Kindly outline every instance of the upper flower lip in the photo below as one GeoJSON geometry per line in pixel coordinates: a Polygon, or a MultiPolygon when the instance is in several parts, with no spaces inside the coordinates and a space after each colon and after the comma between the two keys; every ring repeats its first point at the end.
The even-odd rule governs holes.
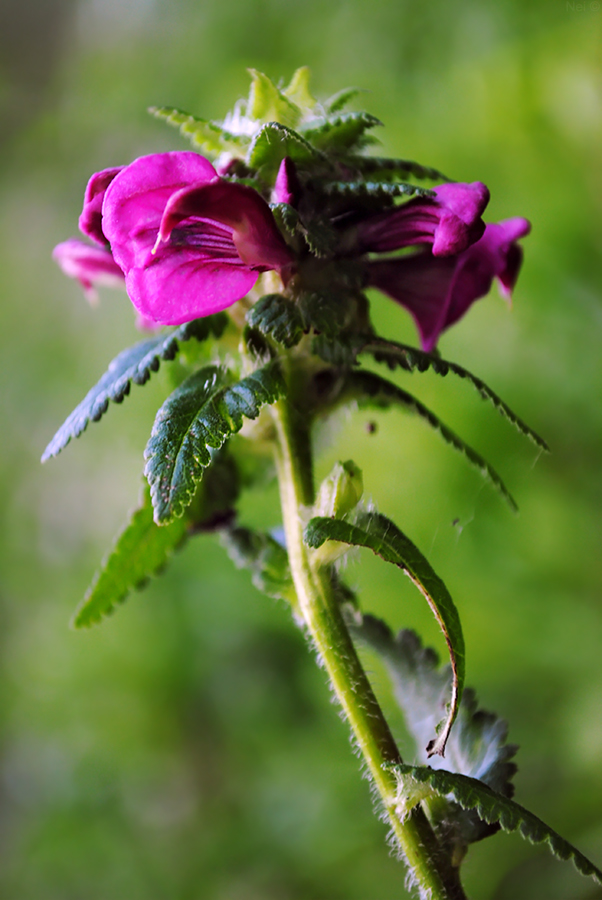
{"type": "Polygon", "coordinates": [[[105,189],[102,205],[102,231],[110,243],[114,258],[124,272],[129,296],[140,313],[163,324],[179,324],[226,308],[247,294],[256,282],[259,272],[271,269],[280,270],[292,264],[292,256],[276,225],[267,203],[253,189],[221,179],[210,162],[195,152],[175,152],[140,157],[116,174],[105,189]]]}

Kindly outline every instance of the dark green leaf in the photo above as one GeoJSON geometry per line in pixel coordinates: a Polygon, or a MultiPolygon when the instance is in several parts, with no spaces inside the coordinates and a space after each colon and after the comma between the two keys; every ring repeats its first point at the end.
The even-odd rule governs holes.
{"type": "Polygon", "coordinates": [[[255,531],[246,528],[239,527],[227,529],[223,532],[222,539],[227,551],[237,566],[251,570],[253,583],[260,592],[277,599],[284,599],[295,604],[296,596],[291,576],[287,552],[283,546],[267,533],[255,531]]]}
{"type": "Polygon", "coordinates": [[[353,197],[360,201],[366,198],[380,200],[402,196],[411,196],[434,197],[434,191],[415,185],[409,184],[405,182],[387,183],[364,181],[337,181],[335,182],[325,182],[320,185],[321,190],[329,196],[340,197],[353,197]]]}
{"type": "Polygon", "coordinates": [[[334,339],[349,326],[356,311],[355,297],[347,291],[322,293],[323,292],[303,292],[298,299],[298,308],[304,324],[304,331],[312,329],[330,340],[334,339]]]}
{"type": "Polygon", "coordinates": [[[301,135],[284,125],[274,122],[270,122],[262,127],[253,139],[248,151],[247,160],[248,164],[254,168],[262,170],[270,174],[275,173],[284,157],[289,157],[300,167],[324,163],[325,158],[304,139],[301,135]]]}
{"type": "Polygon", "coordinates": [[[287,232],[292,237],[297,235],[300,224],[300,218],[298,212],[291,205],[284,203],[277,203],[270,206],[277,223],[282,230],[287,232]]]}
{"type": "Polygon", "coordinates": [[[458,612],[446,587],[419,550],[397,527],[391,520],[377,513],[371,512],[359,516],[354,524],[338,519],[319,517],[312,518],[305,529],[304,538],[309,547],[318,548],[327,540],[331,540],[368,548],[387,562],[393,563],[405,572],[424,596],[432,610],[442,631],[448,646],[453,674],[449,712],[436,737],[427,747],[428,755],[438,754],[443,756],[451,727],[456,716],[464,685],[465,658],[464,641],[458,612]]]}
{"type": "Polygon", "coordinates": [[[333,114],[342,110],[348,103],[362,92],[361,89],[355,88],[347,88],[338,92],[325,101],[324,106],[325,109],[328,113],[333,114]]]}
{"type": "Polygon", "coordinates": [[[122,352],[111,362],[107,371],[68,418],[44,451],[42,462],[56,455],[74,438],[78,437],[87,427],[90,421],[98,421],[106,411],[111,400],[119,403],[129,394],[131,382],[142,385],[149,379],[151,373],[158,370],[161,360],[174,360],[180,344],[193,338],[202,341],[212,335],[220,337],[228,321],[226,314],[221,314],[196,320],[184,325],[167,335],[162,335],[140,343],[122,352]]]}
{"type": "Polygon", "coordinates": [[[92,626],[114,612],[116,606],[122,603],[133,589],[143,587],[150,577],[159,573],[167,563],[172,553],[185,542],[187,535],[187,522],[180,518],[161,528],[153,520],[153,511],[149,490],[145,489],[141,505],[132,514],[128,523],[118,536],[112,548],[103,561],[73,618],[74,627],[79,628],[92,626]]]}
{"type": "Polygon", "coordinates": [[[411,412],[415,413],[439,433],[443,440],[464,456],[472,466],[479,470],[497,489],[513,510],[517,512],[517,505],[501,478],[485,459],[468,445],[450,429],[430,410],[415,397],[387,380],[372,372],[361,370],[350,372],[346,377],[339,399],[343,402],[354,399],[360,408],[373,407],[387,409],[394,405],[398,405],[411,412]]]}
{"type": "Polygon", "coordinates": [[[303,135],[312,145],[320,150],[336,153],[353,149],[357,150],[363,146],[365,133],[368,129],[383,125],[376,117],[364,112],[352,112],[342,114],[334,118],[330,117],[312,122],[303,131],[303,135]]]}
{"type": "Polygon", "coordinates": [[[227,373],[214,366],[203,368],[190,377],[172,394],[158,411],[145,454],[147,462],[145,472],[150,484],[156,521],[161,524],[181,515],[191,500],[204,469],[212,462],[212,451],[221,448],[228,438],[241,429],[244,418],[255,419],[258,415],[262,406],[273,402],[283,393],[284,385],[278,362],[271,362],[236,383],[227,385],[227,373]]]}
{"type": "Polygon", "coordinates": [[[173,126],[178,128],[181,134],[190,139],[193,145],[211,154],[218,154],[224,151],[230,151],[236,153],[245,152],[251,139],[247,136],[234,134],[226,130],[218,123],[200,118],[175,108],[165,107],[150,107],[149,112],[157,118],[161,119],[173,126]]]}
{"type": "Polygon", "coordinates": [[[475,809],[482,820],[489,823],[499,823],[502,829],[509,832],[518,831],[523,838],[533,843],[546,842],[555,856],[563,860],[572,859],[575,866],[583,875],[590,876],[602,885],[602,872],[578,850],[532,813],[509,798],[497,793],[488,786],[473,778],[443,770],[434,770],[428,767],[416,767],[405,765],[399,765],[394,767],[399,776],[401,804],[411,808],[413,791],[421,792],[425,788],[442,797],[449,798],[465,809],[475,809]]]}
{"type": "MultiPolygon", "coordinates": [[[[349,624],[352,635],[366,644],[382,658],[392,679],[396,699],[403,713],[406,726],[416,744],[419,761],[426,762],[424,748],[440,717],[451,687],[452,675],[450,666],[440,667],[438,655],[432,649],[423,647],[419,638],[412,630],[402,630],[395,636],[385,623],[374,617],[355,612],[349,624]]],[[[478,708],[476,696],[472,688],[465,688],[454,725],[446,749],[446,769],[479,779],[504,796],[513,796],[514,787],[511,781],[517,767],[511,760],[517,751],[517,746],[507,744],[507,724],[496,715],[478,708]]],[[[444,804],[433,813],[446,839],[463,853],[468,845],[495,832],[497,828],[482,822],[474,811],[465,811],[450,804],[444,804]]],[[[434,760],[433,768],[439,768],[438,760],[434,760]]]]}
{"type": "Polygon", "coordinates": [[[252,327],[256,328],[265,335],[269,335],[276,341],[289,348],[297,344],[301,338],[304,328],[303,318],[295,301],[279,294],[270,294],[262,297],[251,309],[247,314],[247,320],[252,327]]]}
{"type": "Polygon", "coordinates": [[[422,180],[427,180],[448,182],[451,180],[434,168],[423,166],[413,161],[355,155],[350,154],[341,159],[341,163],[366,176],[368,181],[379,181],[390,182],[409,176],[422,180]]]}
{"type": "Polygon", "coordinates": [[[483,399],[489,402],[523,434],[531,440],[541,449],[550,452],[547,443],[515,414],[506,403],[479,378],[457,364],[444,360],[439,357],[402,344],[373,337],[363,347],[360,352],[370,354],[379,362],[384,362],[391,368],[400,367],[410,372],[416,370],[423,372],[430,369],[438,375],[445,376],[450,372],[472,384],[483,399]]]}

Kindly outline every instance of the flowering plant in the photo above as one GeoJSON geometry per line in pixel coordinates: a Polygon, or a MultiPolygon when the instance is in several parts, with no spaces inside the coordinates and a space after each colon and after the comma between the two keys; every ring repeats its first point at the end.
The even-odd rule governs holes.
{"type": "Polygon", "coordinates": [[[55,247],[54,256],[66,274],[79,280],[90,299],[97,284],[125,286],[141,327],[153,334],[120,354],[49,443],[43,458],[54,456],[138,384],[144,384],[163,361],[179,359],[176,388],[159,409],[145,452],[148,489],[102,564],[73,620],[79,628],[99,622],[150,576],[159,572],[182,542],[206,531],[218,531],[236,564],[249,569],[254,583],[269,596],[285,600],[316,650],[350,726],[374,787],[378,809],[390,826],[392,840],[422,898],[463,898],[459,869],[470,844],[505,828],[533,841],[546,841],[553,851],[602,883],[602,873],[571,845],[512,799],[515,747],[507,743],[507,727],[496,715],[479,710],[473,691],[464,689],[465,651],[459,613],[445,585],[415,544],[391,521],[363,500],[362,473],[351,460],[340,462],[318,488],[314,487],[312,430],[342,406],[399,408],[414,412],[488,479],[512,507],[515,502],[497,472],[411,393],[364,365],[365,360],[407,372],[451,373],[467,381],[509,421],[544,450],[547,445],[479,378],[437,354],[438,337],[488,293],[495,278],[508,298],[517,280],[528,223],[523,217],[487,224],[482,220],[490,195],[483,183],[461,184],[414,162],[370,155],[371,131],[381,123],[368,113],[344,111],[356,92],[344,91],[321,104],[310,95],[307,69],[299,69],[284,89],[254,70],[250,95],[222,122],[207,121],[173,109],[153,109],[153,114],[180,128],[199,151],[159,152],[92,175],[86,190],[79,227],[90,243],[71,239],[55,247]],[[384,622],[364,612],[341,576],[341,561],[351,546],[367,548],[408,575],[432,609],[447,644],[450,664],[444,668],[412,631],[393,634],[384,622]],[[240,494],[253,478],[245,461],[259,454],[270,459],[280,492],[284,533],[252,530],[240,524],[236,510],[240,494]],[[369,645],[384,660],[416,749],[414,764],[404,763],[357,653],[357,644],[369,645]],[[421,350],[377,335],[370,318],[367,288],[376,288],[408,310],[417,324],[421,350]]]}

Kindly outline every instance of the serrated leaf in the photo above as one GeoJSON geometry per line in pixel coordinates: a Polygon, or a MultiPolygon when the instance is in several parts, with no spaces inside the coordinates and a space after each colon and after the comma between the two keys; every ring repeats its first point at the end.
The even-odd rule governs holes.
{"type": "Polygon", "coordinates": [[[419,550],[393,522],[381,514],[373,512],[360,515],[353,524],[339,519],[316,517],[311,519],[304,532],[304,540],[311,548],[319,548],[327,539],[370,549],[384,560],[397,566],[404,571],[424,596],[433,612],[447,643],[453,673],[449,711],[442,723],[437,735],[427,746],[428,755],[438,754],[443,756],[451,728],[457,713],[463,690],[465,666],[465,650],[461,624],[457,610],[445,585],[419,550]]]}
{"type": "Polygon", "coordinates": [[[335,339],[350,323],[356,309],[355,298],[346,291],[342,291],[337,294],[332,291],[327,293],[306,291],[298,297],[298,308],[304,324],[304,330],[313,330],[322,334],[329,340],[335,339]]]}
{"type": "Polygon", "coordinates": [[[242,428],[244,418],[255,419],[263,405],[274,402],[284,392],[284,384],[278,363],[273,361],[232,385],[226,383],[228,376],[224,371],[212,365],[198,371],[177,388],[158,411],[145,452],[146,463],[145,472],[150,484],[156,523],[168,522],[181,515],[191,501],[198,483],[212,459],[211,451],[219,449],[231,436],[242,428]]]}
{"type": "Polygon", "coordinates": [[[231,558],[239,568],[248,568],[252,574],[252,582],[259,591],[276,599],[283,599],[296,604],[297,600],[294,588],[286,549],[269,534],[240,527],[227,529],[223,532],[222,540],[227,551],[231,558]]]}
{"type": "Polygon", "coordinates": [[[365,176],[370,176],[365,180],[391,182],[407,176],[411,176],[419,180],[428,180],[442,182],[450,182],[449,178],[436,169],[422,165],[414,161],[357,155],[350,154],[341,159],[341,163],[361,173],[365,176]]]}
{"type": "Polygon", "coordinates": [[[330,197],[352,197],[360,200],[367,199],[381,200],[401,196],[412,196],[431,197],[435,196],[432,190],[404,182],[388,182],[352,181],[336,181],[332,182],[325,182],[320,185],[320,189],[330,197]]]}
{"type": "Polygon", "coordinates": [[[180,344],[193,338],[204,342],[210,335],[220,337],[228,321],[226,314],[221,313],[216,315],[186,323],[167,335],[162,335],[140,343],[122,352],[110,363],[107,371],[66,420],[47,447],[42,457],[42,462],[58,454],[72,439],[77,437],[85,431],[90,421],[98,421],[106,411],[110,401],[120,403],[129,393],[132,382],[139,385],[146,383],[152,372],[157,372],[162,360],[174,360],[180,344]]]}
{"type": "Polygon", "coordinates": [[[483,399],[491,403],[499,413],[514,425],[518,430],[544,451],[549,452],[549,446],[536,432],[524,423],[501,398],[480,379],[461,366],[436,356],[406,345],[378,338],[372,338],[361,348],[360,353],[368,353],[378,362],[384,362],[391,368],[400,367],[409,372],[416,370],[423,372],[430,370],[441,376],[445,376],[449,372],[471,383],[483,399]]]}
{"type": "Polygon", "coordinates": [[[270,204],[270,208],[274,216],[279,227],[293,237],[297,234],[301,224],[300,216],[292,205],[285,203],[270,204]]]}
{"type": "Polygon", "coordinates": [[[360,408],[373,407],[387,409],[394,405],[398,405],[415,414],[425,421],[442,437],[444,441],[465,457],[467,461],[483,475],[499,492],[509,505],[513,511],[517,512],[517,505],[501,478],[492,466],[448,427],[428,408],[412,395],[391,382],[374,373],[362,370],[350,372],[343,383],[339,401],[355,400],[360,408]]]}
{"type": "Polygon", "coordinates": [[[294,101],[278,88],[276,84],[265,74],[253,68],[248,70],[252,78],[251,88],[247,105],[247,115],[251,118],[262,122],[279,123],[294,128],[298,123],[301,117],[301,111],[294,101]]]}
{"type": "Polygon", "coordinates": [[[315,120],[303,129],[303,136],[315,147],[322,151],[334,153],[360,149],[365,143],[365,132],[370,129],[383,124],[379,119],[365,112],[342,113],[335,117],[329,117],[319,120],[315,120]]]}
{"type": "Polygon", "coordinates": [[[324,106],[325,109],[328,113],[333,114],[342,110],[348,103],[362,92],[362,89],[351,87],[340,90],[325,101],[324,106]]]}
{"type": "Polygon", "coordinates": [[[602,884],[602,872],[576,848],[536,816],[510,798],[502,796],[480,781],[467,776],[442,770],[434,770],[428,767],[416,767],[401,764],[393,767],[400,779],[400,804],[403,808],[404,792],[412,787],[411,782],[418,786],[425,785],[433,792],[441,797],[450,798],[462,808],[476,811],[481,819],[490,824],[497,823],[507,832],[518,831],[523,838],[534,844],[545,842],[556,857],[563,860],[571,859],[578,871],[602,884]]]}
{"type": "Polygon", "coordinates": [[[145,488],[141,504],[132,514],[128,523],[117,537],[113,546],[102,562],[83,600],[74,615],[72,624],[76,628],[90,627],[114,612],[117,605],[121,604],[132,590],[140,588],[166,565],[170,557],[186,540],[188,524],[184,519],[178,519],[161,528],[153,520],[153,510],[149,491],[145,488]]]}
{"type": "Polygon", "coordinates": [[[206,152],[216,155],[226,151],[240,154],[245,152],[250,142],[250,137],[243,134],[235,134],[225,129],[218,123],[197,117],[179,109],[170,107],[150,107],[148,111],[154,116],[179,129],[180,133],[191,141],[193,145],[206,152]]]}
{"type": "MultiPolygon", "coordinates": [[[[353,637],[363,642],[381,657],[391,677],[396,699],[403,713],[406,726],[416,745],[419,761],[426,763],[425,745],[441,717],[451,688],[452,674],[449,666],[440,667],[437,652],[422,646],[420,639],[412,630],[402,630],[395,636],[386,624],[375,617],[355,612],[348,623],[353,637]]],[[[511,760],[517,750],[516,745],[507,744],[507,723],[495,714],[479,709],[475,693],[471,688],[465,688],[454,725],[446,749],[446,768],[451,771],[477,778],[504,796],[511,797],[515,791],[511,781],[517,767],[511,760]]],[[[497,828],[482,822],[474,811],[465,811],[448,803],[432,812],[440,830],[458,855],[463,855],[467,846],[495,832],[497,828]]],[[[434,769],[442,767],[443,761],[435,759],[431,764],[434,769]]]]}
{"type": "Polygon", "coordinates": [[[324,164],[325,158],[304,139],[301,135],[284,125],[274,122],[270,122],[262,127],[254,137],[248,150],[247,161],[250,166],[274,175],[285,156],[289,157],[300,167],[324,164]]]}
{"type": "Polygon", "coordinates": [[[296,345],[302,337],[304,329],[303,318],[295,301],[280,294],[270,294],[262,297],[247,313],[247,320],[252,327],[256,328],[263,334],[271,337],[276,341],[288,348],[296,345]]]}

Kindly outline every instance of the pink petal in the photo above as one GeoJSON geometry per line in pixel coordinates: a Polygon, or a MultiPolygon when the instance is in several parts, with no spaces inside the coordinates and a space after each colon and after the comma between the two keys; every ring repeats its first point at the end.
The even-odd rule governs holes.
{"type": "Polygon", "coordinates": [[[105,194],[102,213],[103,217],[103,229],[110,243],[114,257],[126,273],[132,266],[143,264],[155,243],[165,205],[174,192],[191,183],[208,182],[217,177],[215,170],[208,160],[196,153],[175,151],[161,154],[154,154],[139,158],[123,169],[110,184],[105,194]]]}
{"type": "Polygon", "coordinates": [[[93,175],[88,182],[85,192],[83,209],[79,219],[79,227],[82,232],[97,243],[103,246],[108,242],[103,232],[102,225],[102,205],[107,187],[124,167],[115,167],[106,169],[93,175]]]}
{"type": "Polygon", "coordinates": [[[263,269],[280,269],[292,263],[292,256],[277,227],[269,207],[256,191],[249,187],[217,179],[210,184],[192,185],[177,192],[167,202],[161,223],[160,236],[162,241],[167,241],[176,226],[187,219],[207,219],[222,223],[232,229],[232,239],[241,260],[248,266],[263,269]]]}
{"type": "Polygon", "coordinates": [[[256,282],[259,274],[242,265],[236,266],[213,261],[199,255],[196,248],[183,246],[177,248],[177,252],[167,246],[160,249],[147,266],[131,268],[126,278],[126,284],[129,296],[139,313],[156,322],[169,325],[176,325],[223,310],[246,295],[256,282]]]}
{"type": "Polygon", "coordinates": [[[119,266],[114,262],[111,252],[106,249],[88,245],[76,239],[70,239],[54,247],[52,255],[64,273],[70,277],[78,280],[82,286],[89,302],[93,304],[97,299],[95,285],[102,285],[112,287],[124,287],[124,276],[119,266]]]}

